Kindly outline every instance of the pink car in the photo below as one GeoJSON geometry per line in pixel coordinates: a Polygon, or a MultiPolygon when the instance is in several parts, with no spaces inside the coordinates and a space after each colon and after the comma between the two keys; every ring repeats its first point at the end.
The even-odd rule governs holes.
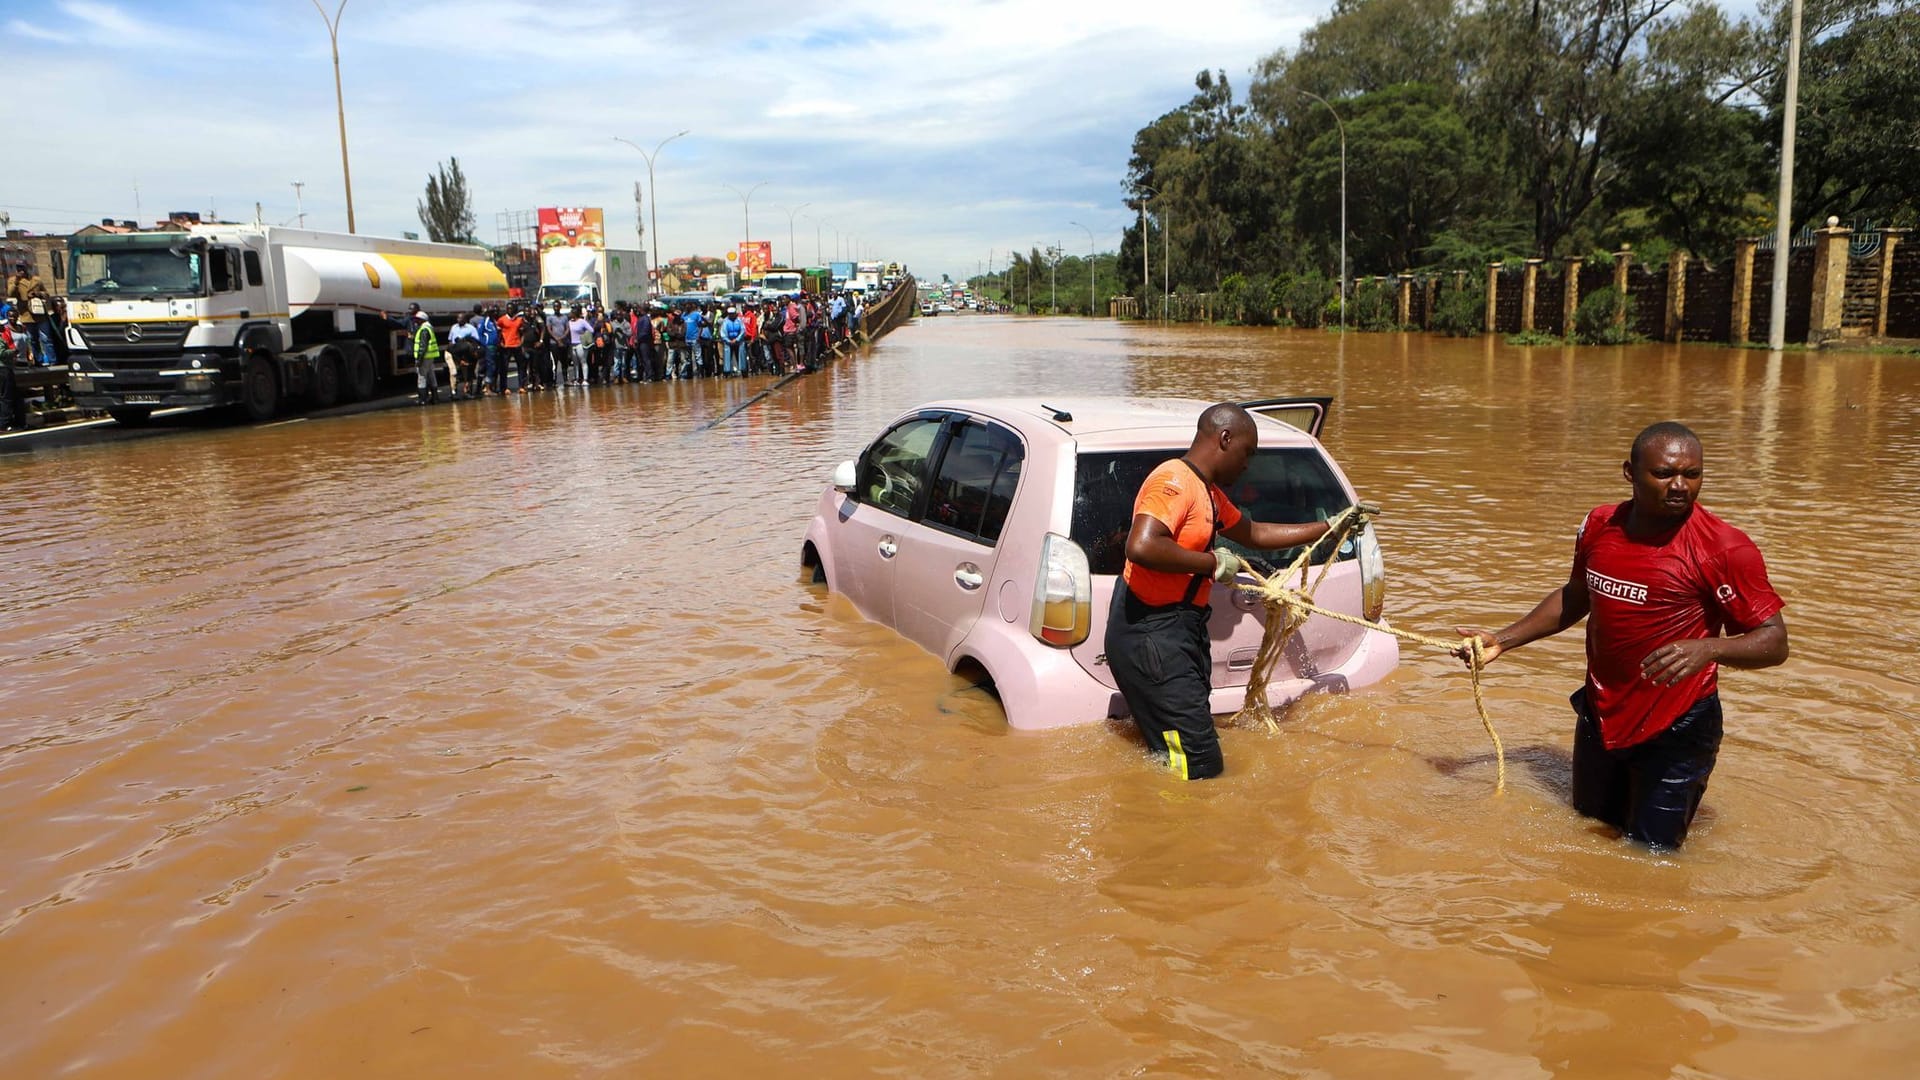
{"type": "MultiPolygon", "coordinates": [[[[953,671],[991,682],[1013,728],[1040,729],[1128,715],[1104,655],[1105,619],[1120,573],[1136,492],[1153,467],[1186,451],[1206,402],[1174,399],[1063,399],[961,399],[928,404],[897,419],[855,459],[839,466],[807,529],[801,559],[816,581],[847,597],[860,611],[932,651],[953,671]]],[[[1228,495],[1258,521],[1302,522],[1331,517],[1356,501],[1354,490],[1316,438],[1331,398],[1296,398],[1246,403],[1259,425],[1259,451],[1228,495]]],[[[1314,617],[1294,637],[1270,684],[1269,699],[1276,709],[1313,690],[1342,691],[1379,681],[1398,664],[1397,642],[1388,634],[1314,617]]],[[[1263,631],[1265,608],[1240,591],[1216,586],[1210,624],[1214,712],[1230,713],[1240,708],[1263,631]]],[[[1315,596],[1322,607],[1377,619],[1384,603],[1384,567],[1373,529],[1346,543],[1315,596]]],[[[1270,565],[1285,565],[1295,551],[1240,551],[1270,565]]]]}

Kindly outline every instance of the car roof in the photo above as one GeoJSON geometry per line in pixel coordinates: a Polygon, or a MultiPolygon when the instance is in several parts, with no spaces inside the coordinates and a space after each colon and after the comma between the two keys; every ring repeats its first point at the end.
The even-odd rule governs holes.
{"type": "MultiPolygon", "coordinates": [[[[1216,402],[1197,399],[1128,397],[1084,397],[1066,395],[1041,398],[976,398],[940,400],[921,406],[921,410],[941,409],[973,413],[999,420],[1031,440],[1074,441],[1088,447],[1187,446],[1192,440],[1200,414],[1216,402]],[[1057,413],[1066,413],[1071,419],[1055,420],[1057,413]]],[[[1262,446],[1315,445],[1314,437],[1281,421],[1255,413],[1262,446]]]]}

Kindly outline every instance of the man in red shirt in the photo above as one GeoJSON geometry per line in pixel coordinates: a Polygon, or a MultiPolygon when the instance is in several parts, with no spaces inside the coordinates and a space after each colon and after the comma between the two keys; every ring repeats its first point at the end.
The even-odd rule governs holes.
{"type": "Polygon", "coordinates": [[[1576,716],[1571,797],[1576,811],[1619,827],[1628,838],[1662,849],[1682,845],[1716,760],[1723,727],[1717,689],[1718,666],[1753,669],[1779,665],[1789,656],[1788,633],[1781,613],[1784,603],[1771,587],[1760,552],[1747,536],[1696,504],[1703,473],[1703,449],[1697,436],[1681,424],[1666,421],[1648,427],[1636,438],[1621,471],[1633,489],[1630,501],[1593,509],[1580,526],[1569,582],[1547,595],[1532,612],[1497,633],[1461,630],[1480,638],[1487,661],[1530,642],[1559,632],[1588,617],[1586,684],[1571,697],[1576,716]]]}
{"type": "Polygon", "coordinates": [[[1123,580],[1116,584],[1104,641],[1110,670],[1145,741],[1183,780],[1219,776],[1224,765],[1210,705],[1209,593],[1214,582],[1231,582],[1242,567],[1238,556],[1215,542],[1223,536],[1252,549],[1283,549],[1316,541],[1328,531],[1328,523],[1278,524],[1252,521],[1233,505],[1222,488],[1240,479],[1258,445],[1258,431],[1250,414],[1238,405],[1223,402],[1204,411],[1187,455],[1159,464],[1141,485],[1126,543],[1123,580]]]}

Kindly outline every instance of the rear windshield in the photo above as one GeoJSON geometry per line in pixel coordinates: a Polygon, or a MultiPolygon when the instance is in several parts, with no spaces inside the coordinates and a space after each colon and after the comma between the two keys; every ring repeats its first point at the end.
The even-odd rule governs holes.
{"type": "MultiPolygon", "coordinates": [[[[1123,568],[1125,540],[1131,525],[1134,501],[1147,475],[1163,462],[1179,455],[1160,450],[1110,453],[1082,453],[1077,458],[1071,537],[1088,555],[1093,574],[1119,574],[1123,568]]],[[[1225,490],[1234,504],[1255,520],[1274,523],[1303,523],[1332,517],[1351,503],[1321,454],[1312,448],[1272,448],[1257,451],[1242,478],[1225,490]]],[[[1277,567],[1296,557],[1298,548],[1275,551],[1248,549],[1221,537],[1218,543],[1277,567]]],[[[1339,558],[1353,558],[1354,546],[1348,543],[1339,558]]]]}

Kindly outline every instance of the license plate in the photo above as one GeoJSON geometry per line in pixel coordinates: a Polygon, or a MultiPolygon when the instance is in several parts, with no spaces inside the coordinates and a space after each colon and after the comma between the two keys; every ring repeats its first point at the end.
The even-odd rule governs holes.
{"type": "Polygon", "coordinates": [[[159,395],[128,395],[125,400],[130,404],[158,404],[160,400],[159,395]]]}

